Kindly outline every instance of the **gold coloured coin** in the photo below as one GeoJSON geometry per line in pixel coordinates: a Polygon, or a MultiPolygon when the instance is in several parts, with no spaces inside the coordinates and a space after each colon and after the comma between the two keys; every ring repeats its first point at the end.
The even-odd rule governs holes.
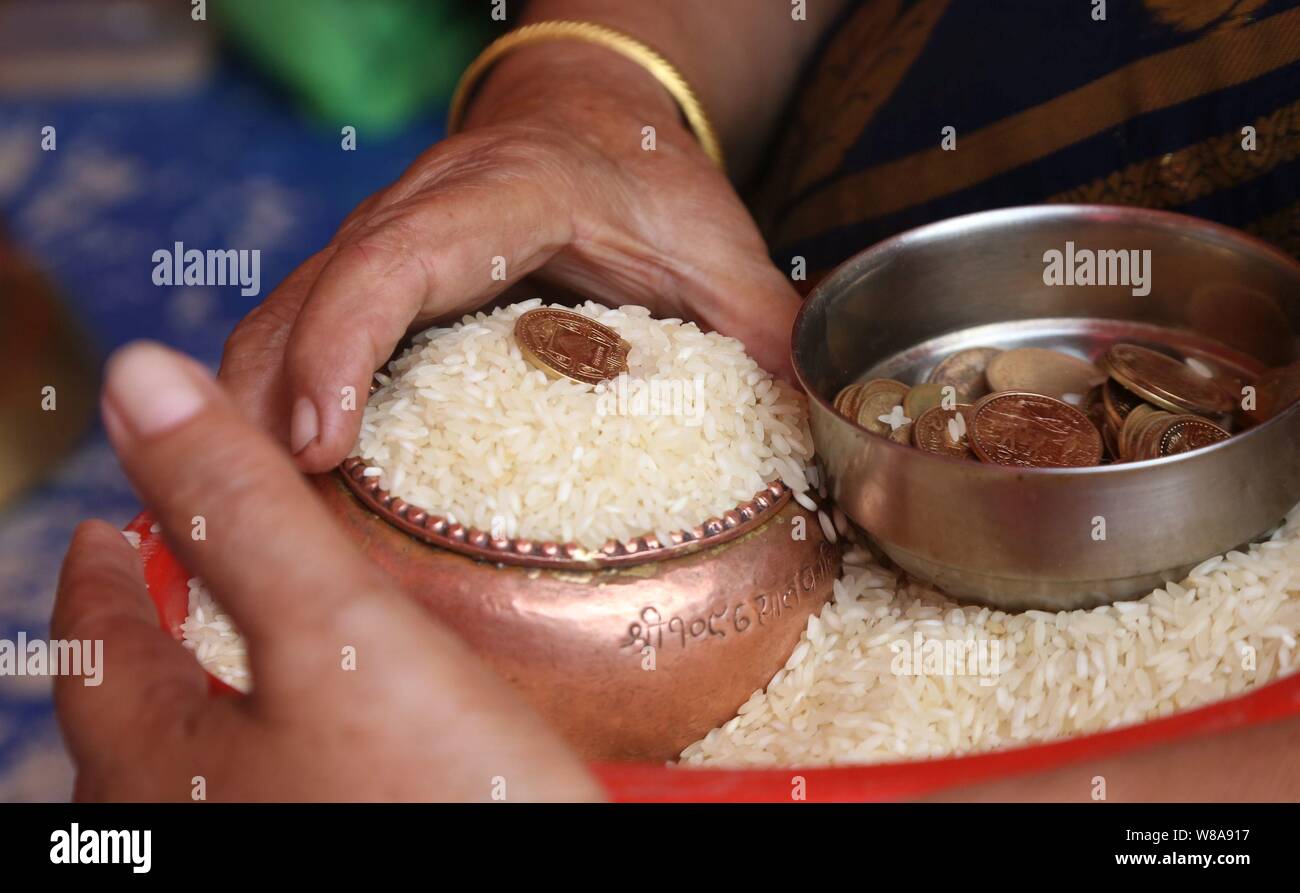
{"type": "Polygon", "coordinates": [[[1143,404],[1136,407],[1126,417],[1123,425],[1119,430],[1119,446],[1121,457],[1128,461],[1139,461],[1138,448],[1139,437],[1149,421],[1162,416],[1170,415],[1147,404],[1143,404]]]}
{"type": "Polygon", "coordinates": [[[1111,346],[1105,355],[1104,364],[1109,374],[1127,389],[1148,402],[1172,412],[1205,415],[1221,415],[1231,411],[1235,403],[1214,379],[1205,377],[1186,364],[1163,354],[1138,345],[1122,343],[1111,346]]]}
{"type": "Polygon", "coordinates": [[[534,366],[553,378],[564,378],[593,385],[628,371],[627,358],[631,347],[614,330],[576,312],[551,308],[539,308],[524,313],[515,321],[514,336],[524,357],[534,366]]]}
{"type": "Polygon", "coordinates": [[[1226,430],[1201,417],[1193,415],[1183,415],[1174,418],[1164,426],[1159,440],[1156,446],[1156,454],[1163,457],[1193,451],[1226,440],[1231,436],[1226,430]]]}
{"type": "Polygon", "coordinates": [[[1180,417],[1175,415],[1157,411],[1157,414],[1148,418],[1135,433],[1134,448],[1134,460],[1141,461],[1159,457],[1159,447],[1163,433],[1180,417]]]}
{"type": "Polygon", "coordinates": [[[926,382],[912,387],[908,393],[903,403],[905,415],[913,420],[917,420],[929,409],[940,406],[943,396],[945,385],[932,382],[926,382]]]}
{"type": "Polygon", "coordinates": [[[1132,410],[1143,403],[1142,399],[1125,388],[1114,379],[1110,378],[1104,384],[1102,390],[1103,405],[1105,409],[1107,419],[1118,432],[1122,427],[1125,419],[1132,410]]]}
{"type": "Polygon", "coordinates": [[[890,379],[874,379],[865,383],[856,419],[858,424],[873,433],[884,436],[890,436],[894,430],[890,423],[880,420],[886,416],[892,416],[895,408],[902,405],[909,390],[908,386],[890,379]]]}
{"type": "Polygon", "coordinates": [[[1127,461],[1133,461],[1133,437],[1141,421],[1156,410],[1148,405],[1144,404],[1125,417],[1124,424],[1119,428],[1118,435],[1119,450],[1122,458],[1127,461]]]}
{"type": "Polygon", "coordinates": [[[1119,448],[1118,439],[1118,435],[1114,426],[1113,426],[1108,419],[1100,429],[1103,435],[1103,441],[1108,457],[1114,462],[1121,462],[1126,461],[1122,456],[1119,448]]]}
{"type": "Polygon", "coordinates": [[[856,419],[857,406],[864,386],[860,383],[855,383],[847,386],[838,393],[833,403],[833,408],[840,414],[851,419],[856,419]]]}
{"type": "Polygon", "coordinates": [[[907,422],[899,427],[890,431],[888,435],[890,439],[897,443],[910,446],[913,442],[913,436],[914,422],[907,422]]]}
{"type": "Polygon", "coordinates": [[[954,386],[958,403],[972,403],[989,392],[989,385],[986,376],[986,370],[990,361],[1003,351],[996,348],[979,347],[959,351],[944,358],[928,376],[927,382],[954,386]]]}
{"type": "Polygon", "coordinates": [[[969,404],[959,404],[955,409],[946,409],[940,406],[933,407],[919,416],[913,424],[913,441],[915,446],[923,451],[974,461],[976,457],[969,444],[970,413],[973,407],[969,404]],[[954,439],[955,428],[960,434],[954,439]],[[954,424],[959,417],[962,422],[954,424]]]}
{"type": "Polygon", "coordinates": [[[1106,380],[1105,374],[1090,362],[1062,352],[1033,347],[1008,350],[993,357],[987,366],[986,375],[989,386],[993,391],[1020,391],[1041,394],[1070,402],[1066,395],[1074,395],[1080,403],[1092,389],[1106,380]]]}
{"type": "Polygon", "coordinates": [[[973,406],[969,437],[972,449],[982,461],[1003,465],[1029,467],[1085,467],[1099,464],[1103,453],[1102,435],[1081,411],[1058,399],[1026,392],[1003,392],[987,395],[973,406]]]}

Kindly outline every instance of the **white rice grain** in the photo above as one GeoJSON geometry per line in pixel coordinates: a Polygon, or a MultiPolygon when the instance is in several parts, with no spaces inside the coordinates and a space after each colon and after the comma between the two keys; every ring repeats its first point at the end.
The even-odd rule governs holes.
{"type": "Polygon", "coordinates": [[[1084,611],[1010,613],[954,603],[939,592],[875,564],[859,549],[846,556],[844,576],[834,584],[835,596],[809,624],[793,656],[765,689],[754,692],[737,716],[681,752],[681,763],[692,766],[839,765],[968,753],[1089,733],[1147,720],[1233,696],[1297,669],[1296,644],[1300,634],[1300,510],[1298,506],[1269,541],[1201,563],[1182,584],[1172,584],[1137,600],[1084,611]],[[917,634],[941,644],[982,641],[1001,648],[996,673],[947,673],[894,673],[899,642],[911,646],[917,634]],[[803,671],[815,667],[816,673],[805,685],[803,671]]]}
{"type": "Polygon", "coordinates": [[[250,691],[252,682],[248,667],[247,652],[244,640],[230,617],[212,597],[199,578],[189,578],[188,583],[188,615],[181,627],[183,645],[193,651],[200,663],[207,671],[235,689],[245,692],[250,691]]]}
{"type": "Polygon", "coordinates": [[[759,368],[737,340],[676,320],[656,320],[644,306],[610,308],[589,302],[573,309],[617,331],[631,346],[627,379],[594,386],[549,377],[526,362],[512,334],[517,317],[542,303],[534,300],[467,317],[450,328],[434,328],[417,335],[411,348],[392,362],[365,409],[357,450],[384,488],[411,504],[483,530],[504,529],[519,538],[573,541],[590,548],[651,533],[691,528],[752,498],[761,487],[780,478],[796,492],[802,505],[814,512],[817,506],[804,494],[812,451],[803,396],[759,368]]]}

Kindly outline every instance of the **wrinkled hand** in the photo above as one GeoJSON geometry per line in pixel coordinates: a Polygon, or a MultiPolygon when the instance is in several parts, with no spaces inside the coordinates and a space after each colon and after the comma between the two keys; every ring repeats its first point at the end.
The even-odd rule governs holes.
{"type": "Polygon", "coordinates": [[[361,555],[332,520],[282,451],[243,419],[201,366],[160,347],[146,344],[124,348],[109,364],[102,407],[112,441],[138,493],[153,510],[181,562],[201,576],[248,640],[255,691],[246,698],[208,696],[206,677],[192,655],[161,629],[146,591],[139,556],[115,528],[98,521],[79,527],[63,567],[52,625],[54,639],[104,641],[102,684],[93,688],[74,675],[57,679],[55,697],[61,725],[78,770],[77,797],[96,800],[189,800],[196,775],[203,777],[208,800],[487,800],[503,778],[507,800],[576,800],[599,798],[598,788],[554,733],[503,683],[361,555]],[[194,515],[206,518],[206,539],[196,542],[188,535],[194,515]],[[355,669],[343,669],[344,646],[355,648],[355,669]]]}
{"type": "Polygon", "coordinates": [[[530,274],[597,301],[649,305],[658,316],[686,318],[741,339],[761,366],[789,376],[789,334],[799,303],[788,279],[772,265],[754,222],[728,182],[678,121],[675,106],[640,70],[632,71],[635,88],[578,83],[533,94],[527,84],[494,104],[492,115],[422,155],[396,183],[359,205],[326,247],[297,269],[241,323],[228,342],[220,376],[244,411],[289,444],[301,469],[323,471],[343,460],[355,443],[370,379],[410,328],[475,310],[530,274]],[[654,151],[642,148],[646,124],[656,127],[654,151]],[[354,388],[355,408],[344,408],[344,388],[354,388]]]}

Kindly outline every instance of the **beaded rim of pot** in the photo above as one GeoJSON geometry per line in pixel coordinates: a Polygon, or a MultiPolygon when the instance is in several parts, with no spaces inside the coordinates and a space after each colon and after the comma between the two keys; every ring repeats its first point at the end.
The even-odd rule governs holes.
{"type": "Polygon", "coordinates": [[[396,497],[380,486],[378,475],[365,474],[372,466],[359,457],[348,457],[338,470],[343,481],[364,506],[395,528],[426,543],[479,560],[515,566],[561,570],[591,570],[673,559],[738,539],[777,515],[792,498],[792,491],[780,480],[769,483],[747,502],[691,528],[670,532],[668,543],[662,543],[654,533],[623,541],[611,540],[595,551],[575,543],[540,542],[534,539],[493,537],[490,532],[456,523],[396,497]]]}

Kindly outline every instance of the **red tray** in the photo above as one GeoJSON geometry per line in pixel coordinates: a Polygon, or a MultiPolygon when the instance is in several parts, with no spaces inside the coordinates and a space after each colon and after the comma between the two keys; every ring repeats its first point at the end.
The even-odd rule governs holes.
{"type": "MultiPolygon", "coordinates": [[[[880,801],[917,797],[962,785],[1044,770],[1079,760],[1103,758],[1141,747],[1262,723],[1300,714],[1300,674],[1293,674],[1237,697],[1134,726],[1045,743],[968,756],[841,768],[738,770],[674,768],[649,764],[595,764],[591,768],[615,801],[734,802],[790,802],[792,779],[797,775],[805,779],[809,802],[880,801]]],[[[142,512],[126,528],[139,534],[146,581],[163,629],[180,639],[180,627],[188,612],[188,574],[157,535],[151,532],[152,516],[142,512]]],[[[239,695],[235,690],[210,676],[212,693],[219,695],[239,695]]]]}

